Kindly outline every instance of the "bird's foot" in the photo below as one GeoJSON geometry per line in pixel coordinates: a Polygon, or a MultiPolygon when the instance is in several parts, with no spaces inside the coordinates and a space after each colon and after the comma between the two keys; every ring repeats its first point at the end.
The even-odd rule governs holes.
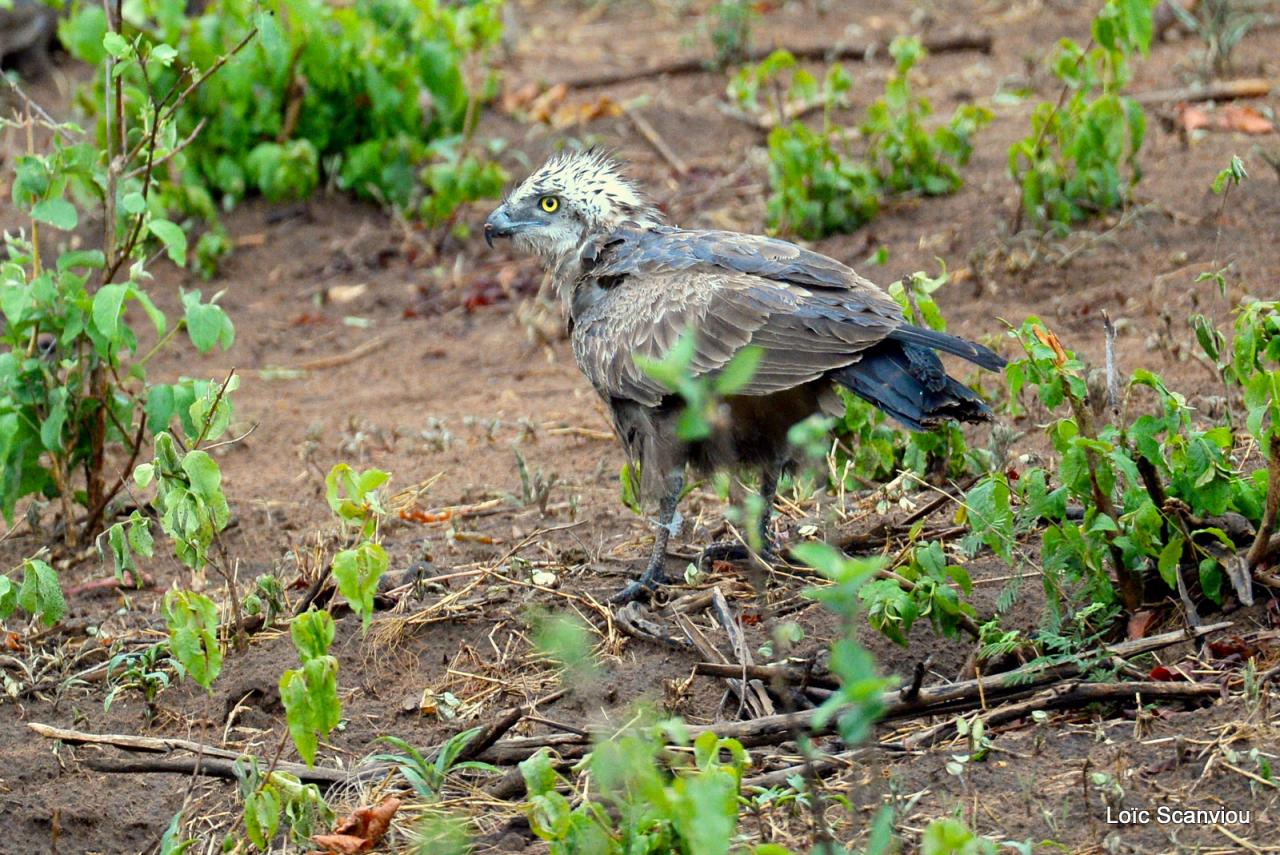
{"type": "Polygon", "coordinates": [[[698,563],[699,569],[705,570],[717,561],[736,563],[746,562],[756,558],[766,565],[772,565],[776,558],[775,550],[772,544],[767,544],[757,553],[753,553],[748,546],[738,541],[721,541],[709,545],[703,549],[699,556],[698,563]]]}
{"type": "Polygon", "coordinates": [[[655,572],[654,568],[649,568],[638,578],[629,583],[620,591],[609,599],[612,605],[622,605],[632,602],[648,602],[656,590],[667,581],[665,574],[659,569],[655,572]]]}

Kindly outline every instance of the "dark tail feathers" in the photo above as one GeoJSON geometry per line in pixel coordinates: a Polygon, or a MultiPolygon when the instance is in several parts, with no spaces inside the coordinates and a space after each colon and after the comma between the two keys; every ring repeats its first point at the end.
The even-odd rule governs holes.
{"type": "Polygon", "coordinates": [[[959,356],[983,368],[994,371],[1000,371],[1006,366],[1006,360],[987,347],[944,333],[908,324],[904,324],[889,334],[888,338],[909,345],[915,345],[959,356]]]}
{"type": "Polygon", "coordinates": [[[833,379],[911,429],[918,431],[930,430],[948,419],[971,422],[991,419],[991,411],[981,397],[948,375],[932,347],[962,356],[984,367],[995,369],[1004,365],[1004,360],[988,349],[951,336],[913,327],[903,327],[884,341],[864,352],[858,362],[832,373],[833,379]],[[910,331],[906,337],[897,335],[904,330],[910,331]],[[926,342],[928,346],[918,346],[915,342],[926,342]]]}

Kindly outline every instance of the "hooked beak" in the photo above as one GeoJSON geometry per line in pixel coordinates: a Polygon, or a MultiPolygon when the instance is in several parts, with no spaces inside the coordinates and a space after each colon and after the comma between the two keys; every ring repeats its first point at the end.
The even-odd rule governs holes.
{"type": "Polygon", "coordinates": [[[491,249],[495,238],[501,238],[510,237],[522,228],[529,224],[513,220],[510,216],[505,206],[500,206],[490,214],[484,225],[484,238],[491,249]]]}

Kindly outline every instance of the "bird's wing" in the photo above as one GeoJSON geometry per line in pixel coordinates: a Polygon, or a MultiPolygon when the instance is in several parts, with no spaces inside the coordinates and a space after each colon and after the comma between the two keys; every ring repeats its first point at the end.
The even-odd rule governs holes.
{"type": "Polygon", "coordinates": [[[573,342],[578,364],[601,393],[654,405],[669,391],[636,365],[634,355],[659,360],[669,353],[687,329],[695,334],[695,351],[690,370],[695,377],[716,372],[748,344],[761,348],[764,352],[754,376],[738,394],[763,395],[800,385],[856,361],[860,352],[878,342],[902,324],[902,313],[892,298],[839,262],[781,241],[723,232],[614,232],[584,266],[608,291],[574,322],[573,342]]]}

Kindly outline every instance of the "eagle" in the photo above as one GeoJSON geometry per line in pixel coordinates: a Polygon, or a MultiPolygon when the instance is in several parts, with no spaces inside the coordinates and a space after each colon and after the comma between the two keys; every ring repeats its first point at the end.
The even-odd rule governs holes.
{"type": "MultiPolygon", "coordinates": [[[[843,412],[835,387],[843,387],[914,431],[927,431],[951,419],[970,422],[991,419],[990,409],[976,393],[948,375],[935,351],[953,354],[989,370],[1001,370],[1006,360],[982,345],[906,322],[899,304],[883,290],[841,262],[781,239],[726,231],[683,229],[670,225],[613,158],[599,150],[557,153],[510,192],[483,224],[487,243],[503,237],[541,259],[566,316],[575,361],[609,410],[617,437],[642,475],[646,493],[657,493],[657,528],[651,556],[643,573],[613,598],[616,603],[646,598],[664,581],[667,540],[680,529],[678,507],[688,469],[704,474],[729,468],[758,470],[764,509],[759,532],[765,559],[773,555],[770,515],[778,481],[794,454],[787,437],[794,424],[821,412],[843,412]],[[678,427],[686,401],[644,369],[645,361],[667,357],[686,334],[695,337],[689,371],[694,378],[713,378],[747,347],[758,348],[759,361],[750,379],[725,398],[708,437],[685,442],[678,427]]],[[[700,559],[742,560],[750,554],[742,544],[711,544],[700,559]]]]}

